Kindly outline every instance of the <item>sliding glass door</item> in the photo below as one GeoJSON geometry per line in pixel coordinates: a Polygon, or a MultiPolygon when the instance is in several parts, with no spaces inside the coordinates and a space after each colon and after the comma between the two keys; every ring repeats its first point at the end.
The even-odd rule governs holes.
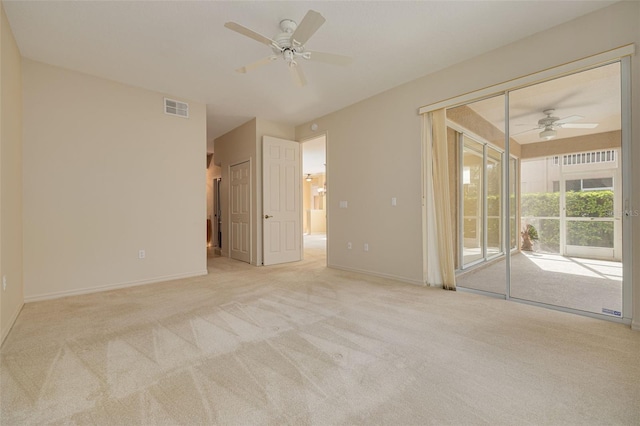
{"type": "Polygon", "coordinates": [[[522,194],[521,249],[512,256],[510,272],[510,297],[578,311],[620,318],[623,314],[622,213],[621,179],[623,163],[619,161],[622,144],[621,78],[620,62],[610,64],[512,91],[509,95],[511,136],[521,147],[522,173],[519,186],[522,194]]]}
{"type": "Polygon", "coordinates": [[[452,209],[455,214],[457,283],[458,287],[593,315],[623,318],[630,305],[623,278],[624,217],[623,196],[626,158],[624,138],[622,65],[621,61],[524,87],[496,96],[447,109],[448,142],[453,192],[452,209]]]}

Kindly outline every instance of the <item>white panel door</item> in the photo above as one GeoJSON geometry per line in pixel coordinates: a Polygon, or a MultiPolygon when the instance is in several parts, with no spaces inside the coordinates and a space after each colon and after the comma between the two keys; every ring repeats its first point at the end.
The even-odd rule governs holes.
{"type": "Polygon", "coordinates": [[[230,221],[231,225],[230,234],[230,257],[239,260],[250,263],[251,259],[250,244],[251,240],[250,217],[251,212],[250,195],[250,162],[248,161],[230,167],[230,221]]]}
{"type": "Polygon", "coordinates": [[[302,260],[301,207],[301,183],[302,179],[301,170],[300,143],[296,142],[265,136],[263,140],[263,240],[264,244],[263,253],[263,264],[268,265],[302,260]]]}

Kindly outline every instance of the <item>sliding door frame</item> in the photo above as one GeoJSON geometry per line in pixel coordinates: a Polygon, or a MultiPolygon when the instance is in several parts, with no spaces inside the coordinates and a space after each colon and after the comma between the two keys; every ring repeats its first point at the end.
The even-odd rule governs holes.
{"type": "Polygon", "coordinates": [[[459,125],[447,120],[447,127],[456,131],[458,139],[457,144],[460,155],[458,161],[458,169],[460,173],[464,173],[464,162],[465,136],[482,146],[482,152],[478,152],[482,157],[482,172],[481,187],[479,195],[481,199],[482,224],[481,258],[465,264],[464,257],[464,192],[462,175],[459,176],[458,213],[458,237],[457,241],[458,249],[458,270],[465,270],[477,265],[500,257],[506,254],[507,247],[504,235],[505,205],[504,190],[505,186],[504,171],[506,154],[504,150],[492,144],[485,139],[459,125]],[[489,148],[500,154],[501,179],[500,196],[500,208],[501,220],[499,228],[501,233],[498,253],[490,255],[488,251],[488,244],[489,238],[488,229],[489,215],[487,198],[489,189],[488,178],[488,170],[489,148]]]}
{"type": "MultiPolygon", "coordinates": [[[[633,257],[632,226],[632,204],[631,123],[631,62],[630,57],[635,51],[635,45],[631,44],[553,68],[519,78],[470,93],[425,106],[419,109],[419,113],[423,114],[440,109],[452,108],[495,96],[504,95],[505,127],[504,125],[505,143],[502,162],[503,182],[502,188],[503,202],[503,227],[504,231],[503,250],[506,261],[506,289],[505,299],[565,312],[627,324],[631,324],[633,288],[632,261],[633,257]],[[558,306],[511,297],[511,238],[509,190],[511,183],[509,175],[511,154],[510,152],[509,99],[510,92],[526,87],[607,65],[620,62],[621,106],[621,157],[623,204],[622,227],[623,231],[622,252],[623,273],[622,300],[622,318],[558,306]],[[503,166],[507,158],[507,167],[503,166]]],[[[470,290],[477,293],[486,293],[478,290],[470,290]]],[[[427,247],[425,238],[422,246],[427,247]]],[[[519,198],[519,190],[515,196],[519,198]]],[[[493,292],[486,294],[495,296],[493,292]]]]}

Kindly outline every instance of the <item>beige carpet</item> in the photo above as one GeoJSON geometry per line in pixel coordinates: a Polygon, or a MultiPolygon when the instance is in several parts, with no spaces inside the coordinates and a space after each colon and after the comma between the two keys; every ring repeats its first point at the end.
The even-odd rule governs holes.
{"type": "Polygon", "coordinates": [[[224,258],[209,258],[209,276],[26,305],[1,351],[1,425],[70,424],[150,425],[155,424],[291,425],[376,424],[400,425],[445,424],[566,424],[585,425],[640,424],[640,334],[622,325],[471,294],[431,289],[324,268],[323,250],[309,249],[302,263],[259,268],[224,258]]]}

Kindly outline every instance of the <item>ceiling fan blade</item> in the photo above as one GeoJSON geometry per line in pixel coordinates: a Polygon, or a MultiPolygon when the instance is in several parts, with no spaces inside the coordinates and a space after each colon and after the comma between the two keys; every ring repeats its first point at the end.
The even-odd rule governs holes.
{"type": "Polygon", "coordinates": [[[510,136],[515,136],[519,135],[533,131],[539,130],[542,128],[538,127],[534,127],[536,128],[531,128],[527,130],[522,131],[515,133],[511,133],[510,136]]]}
{"type": "Polygon", "coordinates": [[[568,123],[580,120],[585,118],[582,116],[576,115],[572,115],[574,116],[570,116],[562,118],[553,122],[553,125],[568,123]]]}
{"type": "Polygon", "coordinates": [[[247,72],[259,67],[267,64],[277,59],[278,59],[278,57],[273,55],[268,57],[267,57],[255,62],[240,68],[236,69],[235,71],[239,73],[247,73],[247,72]]]}
{"type": "Polygon", "coordinates": [[[307,82],[303,72],[300,66],[296,64],[290,64],[289,68],[291,76],[293,81],[296,86],[301,87],[305,86],[307,82]]]}
{"type": "Polygon", "coordinates": [[[292,35],[291,39],[299,45],[304,45],[308,40],[325,22],[325,18],[319,13],[313,10],[309,10],[292,35]]]}
{"type": "Polygon", "coordinates": [[[330,64],[346,66],[352,62],[352,58],[346,56],[328,53],[312,51],[306,51],[303,55],[304,58],[308,60],[322,62],[330,64]]]}
{"type": "Polygon", "coordinates": [[[234,22],[228,22],[223,25],[227,28],[247,37],[251,38],[270,47],[278,44],[272,40],[241,25],[234,22]]]}
{"type": "Polygon", "coordinates": [[[598,126],[598,123],[569,123],[565,124],[562,124],[558,127],[566,129],[568,128],[581,129],[579,128],[586,129],[590,129],[594,128],[598,126]]]}

